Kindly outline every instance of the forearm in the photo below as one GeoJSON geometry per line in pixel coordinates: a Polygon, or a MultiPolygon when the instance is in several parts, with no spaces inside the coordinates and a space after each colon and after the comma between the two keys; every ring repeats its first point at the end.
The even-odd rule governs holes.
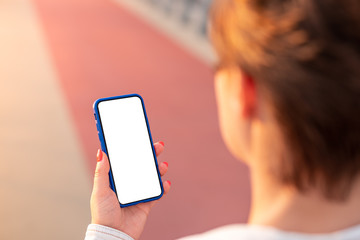
{"type": "Polygon", "coordinates": [[[87,230],[85,240],[134,240],[133,238],[126,234],[120,231],[105,226],[94,224],[89,224],[87,230]]]}

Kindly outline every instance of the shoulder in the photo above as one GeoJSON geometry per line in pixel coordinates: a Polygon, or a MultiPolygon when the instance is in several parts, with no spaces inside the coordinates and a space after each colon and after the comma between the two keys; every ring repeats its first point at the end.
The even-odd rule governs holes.
{"type": "Polygon", "coordinates": [[[213,229],[204,233],[194,235],[186,237],[179,239],[180,240],[212,240],[225,239],[229,240],[242,239],[250,237],[250,232],[253,232],[249,226],[250,225],[238,224],[231,224],[233,225],[228,225],[213,229]]]}
{"type": "Polygon", "coordinates": [[[232,224],[217,228],[204,233],[190,236],[179,239],[180,240],[220,240],[218,239],[234,240],[291,240],[336,240],[340,239],[345,240],[349,240],[360,239],[360,225],[354,226],[349,228],[334,232],[322,234],[310,234],[291,232],[282,231],[275,228],[257,225],[236,224],[232,224]]]}

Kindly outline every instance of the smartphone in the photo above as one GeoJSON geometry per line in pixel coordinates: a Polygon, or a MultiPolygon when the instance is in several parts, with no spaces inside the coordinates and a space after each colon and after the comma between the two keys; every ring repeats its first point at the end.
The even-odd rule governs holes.
{"type": "Polygon", "coordinates": [[[117,196],[121,207],[125,207],[154,200],[161,198],[164,192],[160,175],[157,161],[143,99],[140,95],[136,94],[125,95],[98,99],[94,103],[94,114],[97,128],[102,150],[107,154],[110,164],[109,178],[110,180],[110,186],[117,196]]]}

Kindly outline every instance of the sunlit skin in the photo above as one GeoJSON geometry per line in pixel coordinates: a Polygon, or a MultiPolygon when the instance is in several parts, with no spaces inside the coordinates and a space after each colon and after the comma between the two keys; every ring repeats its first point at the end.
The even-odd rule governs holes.
{"type": "Polygon", "coordinates": [[[287,186],[278,181],[271,170],[279,166],[277,164],[280,159],[290,160],[292,154],[281,133],[281,129],[273,115],[271,101],[266,97],[265,93],[259,90],[251,76],[247,75],[237,68],[219,70],[215,77],[215,86],[220,126],[223,138],[228,148],[237,159],[246,163],[249,167],[251,175],[251,184],[252,194],[250,214],[248,221],[250,224],[265,225],[288,231],[308,233],[325,233],[339,230],[360,224],[360,181],[356,181],[349,198],[346,202],[336,202],[325,199],[319,190],[314,188],[305,193],[297,192],[293,186],[287,186]]]}
{"type": "MultiPolygon", "coordinates": [[[[158,200],[135,205],[124,208],[120,208],[118,200],[114,192],[110,189],[109,184],[108,171],[109,173],[109,163],[106,154],[102,153],[97,156],[98,160],[95,172],[94,184],[90,202],[92,219],[91,223],[107,226],[122,231],[126,233],[135,239],[139,239],[140,236],[143,230],[149,213],[151,209],[158,200]],[[103,157],[100,160],[99,157],[103,157]]],[[[160,175],[163,177],[166,173],[168,169],[168,164],[162,161],[159,166],[160,175]]],[[[164,146],[158,142],[154,144],[156,155],[158,156],[164,151],[164,146]]],[[[169,192],[171,183],[168,181],[163,181],[164,195],[165,195],[169,192]]]]}
{"type": "MultiPolygon", "coordinates": [[[[292,154],[282,135],[281,129],[273,115],[273,107],[270,100],[264,92],[260,91],[252,77],[247,75],[237,68],[219,70],[215,76],[215,88],[221,133],[228,149],[237,159],[246,163],[249,167],[251,175],[251,186],[252,192],[250,213],[248,223],[274,227],[282,230],[307,233],[328,233],[360,224],[360,180],[356,181],[347,202],[336,202],[325,199],[317,188],[311,189],[305,194],[296,191],[294,187],[285,185],[278,181],[271,170],[277,167],[280,159],[291,160],[292,154]]],[[[91,202],[92,223],[100,224],[120,230],[138,240],[143,230],[148,215],[155,202],[142,203],[131,207],[120,208],[116,195],[109,187],[108,173],[109,165],[105,153],[103,159],[97,165],[91,202]]],[[[167,164],[161,163],[159,167],[163,177],[168,169],[167,164]]],[[[161,144],[155,143],[156,154],[158,155],[165,149],[161,144]]],[[[165,194],[169,192],[171,184],[165,180],[164,185],[165,194]]]]}

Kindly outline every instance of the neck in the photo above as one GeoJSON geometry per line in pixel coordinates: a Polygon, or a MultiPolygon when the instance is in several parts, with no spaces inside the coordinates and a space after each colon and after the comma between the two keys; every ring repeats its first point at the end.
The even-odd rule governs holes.
{"type": "Polygon", "coordinates": [[[297,191],[292,187],[285,186],[276,181],[270,176],[263,171],[265,170],[254,167],[251,169],[252,191],[252,206],[250,211],[249,224],[264,225],[274,227],[286,231],[309,233],[327,233],[351,227],[360,223],[360,203],[360,180],[356,181],[349,197],[346,201],[340,202],[332,201],[324,198],[320,192],[315,189],[305,193],[301,193],[297,191]]]}
{"type": "Polygon", "coordinates": [[[333,201],[325,198],[319,189],[313,188],[305,193],[301,193],[291,186],[286,186],[275,179],[273,175],[269,173],[268,164],[275,166],[280,160],[291,158],[292,154],[287,145],[280,128],[267,105],[263,104],[262,114],[258,121],[253,121],[251,128],[251,142],[248,153],[245,159],[249,159],[248,163],[251,173],[252,195],[252,201],[249,219],[250,224],[264,225],[287,231],[307,233],[328,233],[348,228],[360,224],[360,177],[353,183],[351,192],[345,201],[333,201]]]}

